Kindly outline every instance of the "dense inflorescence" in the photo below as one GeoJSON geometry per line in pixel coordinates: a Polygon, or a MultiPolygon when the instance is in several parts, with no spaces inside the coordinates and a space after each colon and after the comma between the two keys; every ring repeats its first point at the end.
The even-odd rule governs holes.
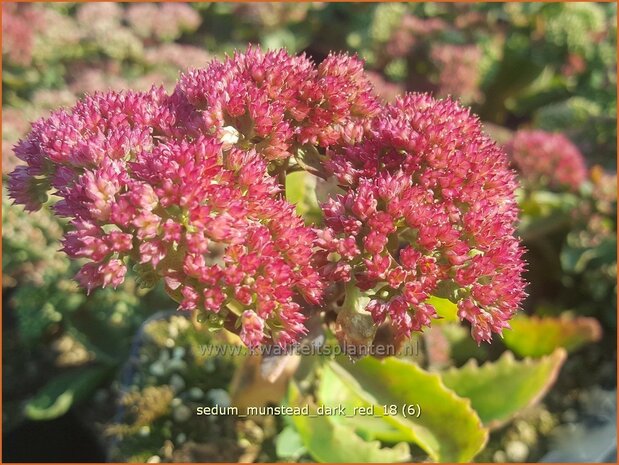
{"type": "Polygon", "coordinates": [[[307,331],[305,320],[325,304],[325,288],[334,283],[349,283],[370,298],[367,308],[377,325],[388,322],[401,340],[428,325],[437,313],[427,301],[432,294],[447,297],[458,304],[460,318],[470,321],[476,341],[489,340],[492,332],[501,332],[523,298],[521,247],[513,232],[517,212],[513,194],[515,181],[503,152],[481,132],[479,122],[451,100],[438,101],[424,95],[408,95],[387,106],[381,106],[358,58],[332,54],[316,67],[307,57],[252,49],[182,75],[172,95],[157,87],[147,92],[110,92],[86,97],[72,108],[60,110],[34,123],[30,134],[15,147],[15,154],[25,163],[10,174],[10,196],[31,211],[41,207],[50,191],[60,199],[53,206],[58,215],[70,218],[70,228],[64,239],[64,250],[71,258],[88,260],[76,277],[87,290],[121,284],[131,264],[144,285],[152,285],[160,278],[182,310],[200,312],[211,323],[237,332],[248,347],[269,343],[286,346],[299,340],[307,331]],[[304,155],[311,152],[322,176],[333,176],[345,192],[323,204],[324,227],[309,227],[285,198],[282,181],[288,171],[304,168],[304,155]]]}
{"type": "Polygon", "coordinates": [[[533,186],[546,186],[552,188],[577,191],[587,178],[587,170],[584,158],[579,149],[568,139],[560,133],[551,133],[539,130],[519,130],[509,143],[507,148],[511,155],[514,164],[521,173],[526,182],[533,186]]]}
{"type": "MultiPolygon", "coordinates": [[[[118,286],[125,278],[128,259],[137,264],[143,280],[148,281],[163,276],[170,293],[178,298],[181,309],[192,310],[199,307],[216,312],[227,299],[255,308],[263,320],[271,317],[278,330],[270,335],[284,344],[298,338],[303,330],[300,306],[291,299],[296,292],[317,304],[322,284],[309,265],[313,234],[294,213],[294,207],[276,196],[279,187],[266,171],[266,161],[253,151],[227,150],[224,155],[221,142],[213,138],[200,137],[190,142],[174,139],[176,117],[166,105],[167,97],[160,89],[147,93],[120,93],[98,94],[81,101],[70,111],[62,110],[34,124],[31,135],[16,147],[16,154],[27,164],[16,169],[11,177],[11,196],[30,210],[36,210],[45,199],[46,191],[52,188],[61,199],[55,206],[56,213],[71,218],[71,230],[64,240],[64,251],[73,258],[91,259],[77,275],[78,281],[89,290],[102,286],[118,286]]],[[[247,340],[249,346],[261,341],[247,340]]]]}
{"type": "Polygon", "coordinates": [[[222,62],[214,61],[206,68],[193,71],[181,76],[175,94],[180,106],[187,107],[189,124],[202,133],[213,134],[243,149],[252,148],[269,160],[287,159],[294,153],[293,146],[309,144],[325,147],[342,142],[352,143],[360,139],[368,123],[368,118],[378,114],[379,105],[368,79],[365,75],[361,61],[345,55],[330,54],[317,68],[305,55],[291,57],[284,51],[265,53],[256,48],[250,48],[246,53],[237,55],[222,62]]]}
{"type": "Polygon", "coordinates": [[[426,302],[430,295],[444,293],[458,304],[460,317],[471,322],[476,341],[489,340],[492,332],[501,332],[524,296],[522,250],[513,232],[518,210],[512,193],[516,185],[514,174],[508,169],[507,160],[498,146],[482,133],[479,122],[460,106],[449,100],[437,101],[426,95],[412,94],[399,99],[374,121],[371,135],[363,143],[332,154],[328,164],[347,193],[329,201],[323,206],[327,228],[319,232],[321,252],[317,255],[321,273],[328,279],[347,281],[354,280],[363,291],[372,290],[369,309],[378,324],[389,316],[401,338],[428,325],[436,315],[435,309],[426,302]]]}

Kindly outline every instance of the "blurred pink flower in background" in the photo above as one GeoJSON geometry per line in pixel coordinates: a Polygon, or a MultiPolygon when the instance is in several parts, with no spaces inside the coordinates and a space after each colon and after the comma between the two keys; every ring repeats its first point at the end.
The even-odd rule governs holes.
{"type": "Polygon", "coordinates": [[[158,41],[172,41],[178,38],[185,32],[191,32],[196,30],[201,24],[201,19],[199,13],[188,4],[180,3],[167,3],[145,3],[131,4],[127,7],[126,16],[128,22],[132,29],[138,36],[148,39],[154,39],[158,41]]]}
{"type": "Polygon", "coordinates": [[[574,191],[578,190],[587,177],[587,170],[584,158],[578,148],[564,135],[557,133],[551,133],[539,130],[519,130],[507,146],[508,150],[512,157],[513,163],[521,173],[526,182],[534,186],[547,186],[553,188],[566,188],[574,191]]]}
{"type": "Polygon", "coordinates": [[[464,103],[471,104],[469,103],[479,102],[482,96],[479,86],[480,80],[479,67],[482,56],[481,51],[477,45],[465,45],[437,44],[431,48],[431,58],[439,70],[438,85],[438,90],[437,92],[439,96],[455,96],[464,103]]]}
{"type": "Polygon", "coordinates": [[[3,2],[2,7],[2,15],[3,57],[5,54],[14,62],[21,65],[28,65],[32,58],[32,49],[36,32],[44,27],[45,23],[45,14],[34,5],[21,3],[3,2]]]}

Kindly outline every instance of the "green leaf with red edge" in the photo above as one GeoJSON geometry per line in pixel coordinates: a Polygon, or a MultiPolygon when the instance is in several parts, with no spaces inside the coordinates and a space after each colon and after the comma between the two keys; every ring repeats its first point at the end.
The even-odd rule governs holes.
{"type": "Polygon", "coordinates": [[[494,362],[487,362],[479,367],[475,360],[471,360],[461,368],[452,368],[442,373],[442,378],[445,385],[461,396],[470,399],[473,407],[477,412],[484,424],[490,428],[495,428],[504,424],[516,415],[523,409],[533,404],[544,396],[554,382],[562,365],[566,358],[566,353],[564,349],[558,348],[551,355],[536,359],[528,359],[517,361],[511,352],[507,352],[498,360],[494,362]]]}
{"type": "Polygon", "coordinates": [[[470,462],[478,452],[482,450],[487,440],[488,432],[471,406],[469,400],[461,398],[445,386],[438,374],[428,372],[408,361],[391,357],[380,360],[370,357],[366,357],[354,363],[342,359],[330,366],[354,398],[367,405],[375,406],[376,414],[389,424],[389,428],[375,429],[373,437],[381,437],[385,440],[398,440],[403,438],[416,444],[426,452],[432,460],[442,462],[470,462]],[[407,405],[419,406],[420,416],[403,414],[407,405]],[[385,415],[384,405],[396,405],[398,410],[397,415],[385,415]]]}
{"type": "MultiPolygon", "coordinates": [[[[323,405],[330,408],[336,408],[341,405],[345,408],[348,413],[353,412],[355,408],[364,408],[372,405],[355,390],[353,385],[345,381],[342,376],[342,368],[335,364],[327,364],[322,368],[317,393],[317,400],[323,405]]],[[[338,415],[332,417],[334,421],[350,426],[363,438],[369,440],[379,440],[390,443],[395,443],[403,441],[414,442],[415,437],[410,429],[395,425],[380,416],[383,412],[379,408],[374,415],[358,415],[353,418],[338,415]]]]}
{"type": "Polygon", "coordinates": [[[510,321],[511,329],[505,330],[503,336],[505,345],[519,356],[538,357],[550,354],[559,346],[571,352],[590,342],[594,342],[600,339],[602,332],[601,327],[596,319],[589,317],[573,317],[565,314],[559,317],[517,316],[510,321]]]}
{"type": "Polygon", "coordinates": [[[355,433],[353,428],[335,421],[333,416],[316,414],[317,408],[311,400],[302,396],[295,383],[291,383],[288,395],[288,405],[294,407],[304,407],[309,404],[309,415],[295,415],[291,417],[292,423],[298,433],[305,448],[315,460],[324,463],[386,463],[403,462],[410,459],[410,453],[408,445],[402,442],[392,447],[381,447],[380,441],[367,441],[355,433]]]}

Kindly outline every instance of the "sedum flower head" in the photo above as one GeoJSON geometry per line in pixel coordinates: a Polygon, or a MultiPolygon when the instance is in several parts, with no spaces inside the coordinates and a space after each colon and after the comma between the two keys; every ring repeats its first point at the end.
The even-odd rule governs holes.
{"type": "Polygon", "coordinates": [[[63,250],[72,258],[86,260],[76,279],[87,289],[120,285],[131,267],[145,286],[160,280],[182,310],[198,312],[207,322],[237,332],[248,347],[272,343],[287,346],[308,333],[304,321],[324,303],[327,283],[347,283],[349,314],[361,309],[371,313],[370,326],[388,322],[402,339],[430,324],[437,314],[428,300],[432,294],[457,301],[460,317],[472,324],[474,336],[479,342],[502,330],[524,296],[522,251],[513,231],[517,213],[513,195],[515,181],[503,152],[482,133],[478,121],[451,100],[438,101],[421,94],[408,95],[385,107],[380,104],[358,59],[333,53],[317,66],[303,56],[291,57],[283,51],[267,52],[251,47],[245,52],[182,75],[171,96],[158,87],[146,92],[111,92],[89,96],[75,105],[35,122],[29,135],[17,144],[15,154],[25,163],[10,174],[10,196],[29,210],[38,210],[51,192],[60,199],[53,205],[57,214],[71,219],[63,250]],[[323,204],[324,227],[309,228],[284,196],[282,181],[289,169],[306,168],[300,155],[310,153],[316,173],[335,176],[344,192],[323,204]]]}
{"type": "MultiPolygon", "coordinates": [[[[251,308],[263,323],[265,333],[278,343],[287,344],[299,338],[305,332],[299,299],[315,304],[319,302],[322,284],[310,264],[314,234],[294,212],[294,207],[279,196],[279,187],[267,171],[267,161],[253,150],[228,149],[216,138],[205,136],[184,139],[175,124],[177,117],[162,90],[155,89],[148,93],[117,93],[97,94],[80,102],[71,110],[61,110],[35,123],[29,136],[16,146],[15,152],[26,164],[13,171],[10,181],[11,197],[31,210],[38,210],[50,189],[61,199],[53,207],[59,215],[71,218],[71,229],[64,238],[64,251],[72,258],[89,259],[75,278],[89,291],[98,287],[117,286],[123,282],[129,264],[134,264],[144,283],[149,284],[163,277],[167,290],[185,310],[204,309],[216,315],[229,304],[240,313],[221,311],[221,323],[234,325],[244,308],[251,308]]],[[[256,335],[245,341],[249,345],[256,335]]]]}
{"type": "Polygon", "coordinates": [[[421,94],[409,94],[393,103],[373,122],[371,134],[363,143],[331,153],[329,167],[347,192],[323,204],[326,228],[318,233],[320,251],[316,257],[321,274],[328,280],[353,281],[372,296],[368,308],[377,324],[388,318],[400,337],[404,338],[428,325],[438,315],[427,299],[432,295],[448,297],[458,303],[459,317],[471,322],[473,335],[477,341],[490,340],[492,332],[500,333],[524,297],[522,249],[514,235],[517,208],[513,193],[516,182],[505,155],[481,130],[479,121],[452,100],[436,100],[421,94]]]}
{"type": "Polygon", "coordinates": [[[264,52],[252,47],[244,53],[238,53],[222,62],[214,61],[204,69],[193,70],[181,76],[175,94],[186,114],[184,124],[202,133],[222,136],[232,128],[239,136],[233,143],[241,149],[252,148],[269,160],[288,159],[300,145],[309,144],[326,147],[361,136],[369,118],[379,112],[379,103],[372,90],[370,82],[363,72],[362,61],[346,55],[331,54],[317,67],[304,55],[290,56],[284,50],[264,52]]]}
{"type": "Polygon", "coordinates": [[[547,132],[539,130],[519,130],[508,145],[508,150],[512,156],[513,162],[527,183],[534,186],[546,186],[558,189],[578,190],[587,179],[587,170],[584,158],[580,151],[568,138],[561,134],[547,132]]]}

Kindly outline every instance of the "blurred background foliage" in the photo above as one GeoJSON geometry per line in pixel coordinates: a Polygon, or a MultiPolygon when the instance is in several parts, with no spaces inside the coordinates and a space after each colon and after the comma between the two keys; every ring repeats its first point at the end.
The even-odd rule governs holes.
{"type": "MultiPolygon", "coordinates": [[[[414,342],[423,348],[415,360],[424,372],[413,372],[401,383],[428,382],[436,371],[454,392],[472,398],[475,409],[492,424],[489,443],[476,459],[491,461],[535,461],[551,449],[557,430],[605,415],[591,406],[608,401],[607,390],[616,389],[616,3],[516,3],[502,4],[402,3],[362,4],[338,3],[77,3],[21,4],[3,2],[2,180],[18,163],[11,148],[28,130],[30,122],[97,90],[132,88],[142,90],[158,84],[170,90],[180,72],[258,42],[265,48],[286,48],[292,53],[304,52],[319,63],[331,50],[355,53],[363,58],[378,93],[388,102],[404,91],[428,91],[440,97],[453,96],[479,114],[489,133],[508,148],[516,132],[533,128],[565,135],[582,154],[587,176],[575,188],[567,189],[544,178],[530,179],[522,173],[519,197],[522,209],[520,232],[527,247],[529,294],[525,309],[504,339],[477,348],[464,328],[447,319],[414,342]],[[524,401],[499,415],[487,405],[477,403],[466,376],[481,377],[493,391],[504,383],[501,372],[521,376],[535,372],[542,381],[532,390],[519,391],[524,401]],[[528,400],[545,393],[559,376],[543,404],[531,410],[528,400]],[[564,349],[571,353],[566,362],[557,354],[564,349]],[[470,367],[471,358],[486,368],[470,367]]],[[[424,445],[396,431],[386,436],[381,425],[367,425],[353,431],[350,424],[308,424],[273,418],[234,420],[226,416],[195,417],[196,405],[228,405],[241,384],[261,383],[255,379],[234,379],[239,365],[251,363],[239,357],[204,356],[203,345],[229,343],[225,335],[205,333],[186,317],[172,314],[173,305],[160,289],[145,291],[131,278],[119,289],[84,294],[71,278],[79,267],[59,252],[64,224],[46,209],[31,215],[10,203],[3,189],[3,355],[5,459],[52,460],[207,461],[323,460],[332,457],[327,446],[310,435],[313,428],[329,428],[366,453],[357,458],[424,459],[424,445]],[[90,432],[77,447],[62,449],[64,435],[34,448],[32,434],[49,435],[51,430],[83,430],[90,432]],[[378,449],[364,441],[374,438],[391,447],[378,449]],[[393,443],[411,443],[410,455],[400,447],[393,443]]],[[[300,380],[324,403],[337,403],[340,383],[348,376],[363,378],[375,368],[368,362],[344,373],[325,364],[320,379],[310,375],[300,380]]],[[[299,402],[301,394],[290,390],[287,402],[299,402]]],[[[363,400],[368,394],[363,388],[350,394],[363,400]]],[[[302,364],[300,373],[314,373],[302,364]]]]}

